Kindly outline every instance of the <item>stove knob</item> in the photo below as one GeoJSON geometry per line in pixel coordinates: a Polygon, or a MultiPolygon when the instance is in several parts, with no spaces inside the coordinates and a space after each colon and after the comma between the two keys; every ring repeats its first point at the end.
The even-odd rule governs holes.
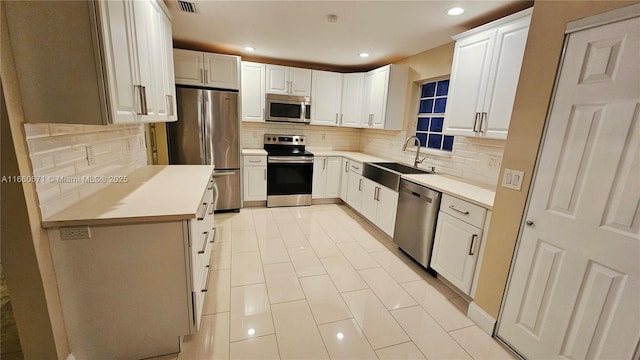
{"type": "Polygon", "coordinates": [[[300,142],[303,142],[304,140],[305,139],[300,139],[300,142]]]}
{"type": "Polygon", "coordinates": [[[268,136],[267,141],[271,141],[271,138],[269,137],[268,136]]]}

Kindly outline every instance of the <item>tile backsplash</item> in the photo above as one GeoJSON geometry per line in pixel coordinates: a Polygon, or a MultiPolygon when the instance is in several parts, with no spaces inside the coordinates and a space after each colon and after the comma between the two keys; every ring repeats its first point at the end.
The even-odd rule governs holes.
{"type": "MultiPolygon", "coordinates": [[[[475,182],[493,187],[497,186],[500,168],[505,144],[505,140],[484,139],[456,136],[454,140],[453,153],[441,156],[422,152],[419,157],[427,159],[419,166],[426,169],[435,166],[437,172],[451,175],[475,182]]],[[[363,129],[361,135],[360,144],[360,151],[369,154],[383,157],[410,164],[414,161],[415,151],[402,151],[403,144],[408,135],[406,131],[390,131],[363,129]]]]}
{"type": "Polygon", "coordinates": [[[284,134],[305,135],[308,147],[325,148],[335,150],[358,151],[360,146],[360,129],[353,128],[339,127],[316,126],[288,123],[264,123],[242,122],[241,127],[241,148],[263,148],[264,143],[263,140],[264,134],[284,134]]]}
{"type": "Polygon", "coordinates": [[[89,178],[127,175],[137,168],[147,164],[144,125],[111,125],[107,126],[50,124],[24,124],[25,131],[42,217],[46,218],[76,203],[108,185],[104,182],[89,182],[89,178]]]}

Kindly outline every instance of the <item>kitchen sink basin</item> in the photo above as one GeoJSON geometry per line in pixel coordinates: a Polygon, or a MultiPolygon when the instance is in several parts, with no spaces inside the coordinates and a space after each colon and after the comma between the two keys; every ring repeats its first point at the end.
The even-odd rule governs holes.
{"type": "Polygon", "coordinates": [[[406,174],[431,174],[434,172],[415,168],[400,163],[392,162],[377,162],[375,163],[364,163],[363,170],[363,176],[395,191],[399,190],[401,175],[406,174]]]}

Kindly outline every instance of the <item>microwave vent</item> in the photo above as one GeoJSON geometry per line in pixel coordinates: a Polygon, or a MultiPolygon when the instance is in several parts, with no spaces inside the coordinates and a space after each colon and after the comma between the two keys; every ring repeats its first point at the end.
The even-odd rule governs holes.
{"type": "Polygon", "coordinates": [[[197,13],[196,4],[193,2],[178,0],[177,3],[178,3],[178,7],[181,11],[189,13],[197,13]]]}

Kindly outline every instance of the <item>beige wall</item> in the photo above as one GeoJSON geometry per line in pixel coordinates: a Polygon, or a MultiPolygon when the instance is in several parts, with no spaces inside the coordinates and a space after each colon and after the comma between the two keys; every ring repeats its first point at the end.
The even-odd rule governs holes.
{"type": "Polygon", "coordinates": [[[525,176],[521,192],[498,187],[494,204],[494,209],[474,301],[492,316],[497,318],[524,209],[548,108],[552,94],[556,72],[562,49],[565,27],[567,22],[631,4],[636,2],[600,1],[535,1],[534,9],[517,92],[502,164],[501,175],[505,168],[524,170],[525,176]]]}
{"type": "MultiPolygon", "coordinates": [[[[69,351],[57,286],[47,234],[40,226],[40,216],[34,183],[3,183],[2,188],[2,262],[12,297],[12,305],[25,359],[65,359],[69,351]]],[[[24,118],[11,47],[9,40],[4,8],[4,4],[0,4],[1,39],[0,50],[0,73],[6,106],[6,111],[2,115],[2,175],[32,175],[23,125],[24,118]]]]}

